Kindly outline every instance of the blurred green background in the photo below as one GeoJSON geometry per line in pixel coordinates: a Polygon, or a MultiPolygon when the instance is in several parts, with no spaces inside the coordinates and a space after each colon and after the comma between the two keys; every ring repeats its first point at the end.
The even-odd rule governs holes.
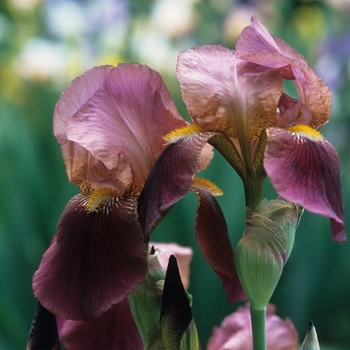
{"type": "MultiPolygon", "coordinates": [[[[183,115],[187,118],[175,75],[176,57],[181,50],[202,44],[221,44],[232,49],[241,30],[250,23],[250,17],[255,14],[273,34],[282,38],[305,55],[311,65],[330,86],[334,94],[331,122],[320,129],[339,152],[342,163],[341,173],[343,184],[346,225],[350,224],[347,214],[350,207],[350,98],[350,2],[346,0],[302,1],[157,0],[5,0],[0,3],[0,150],[1,162],[0,201],[0,349],[24,349],[35,305],[31,284],[31,278],[49,244],[64,206],[79,189],[68,182],[58,144],[52,134],[52,118],[54,106],[62,92],[72,79],[95,65],[135,61],[147,64],[161,73],[183,115]]],[[[302,341],[310,319],[314,320],[323,349],[350,349],[350,248],[348,243],[341,246],[331,240],[329,220],[306,212],[297,233],[294,250],[272,300],[276,304],[278,316],[291,318],[302,341]]],[[[193,230],[193,223],[197,201],[193,193],[176,205],[152,235],[153,240],[179,243],[194,248],[190,291],[194,299],[193,309],[203,348],[214,325],[219,325],[224,317],[236,309],[238,305],[226,303],[220,281],[203,259],[196,245],[193,230]]],[[[227,220],[234,247],[244,231],[244,198],[240,179],[217,153],[209,168],[202,175],[212,180],[224,190],[225,195],[218,198],[227,220]]],[[[272,200],[276,195],[267,183],[265,196],[272,200]]]]}

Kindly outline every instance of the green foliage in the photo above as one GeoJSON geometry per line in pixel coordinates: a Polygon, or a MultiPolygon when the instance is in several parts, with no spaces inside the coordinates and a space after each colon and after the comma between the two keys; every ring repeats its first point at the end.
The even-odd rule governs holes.
{"type": "MultiPolygon", "coordinates": [[[[161,67],[159,52],[150,47],[154,61],[140,54],[133,42],[133,31],[129,32],[117,52],[113,52],[113,42],[122,34],[120,29],[109,28],[107,24],[101,25],[96,46],[90,45],[89,31],[78,33],[75,41],[68,35],[57,38],[52,35],[49,24],[44,21],[45,6],[51,2],[29,5],[27,9],[16,7],[13,0],[0,5],[0,155],[1,163],[0,206],[0,348],[12,350],[25,347],[33,313],[36,302],[31,289],[31,278],[52,238],[60,215],[65,205],[78,189],[67,180],[59,146],[52,134],[52,117],[55,104],[63,90],[73,78],[94,65],[137,60],[161,71],[182,113],[186,117],[183,103],[179,101],[179,88],[175,78],[176,52],[200,44],[222,44],[234,48],[234,27],[241,18],[241,27],[250,24],[241,16],[242,6],[225,0],[219,8],[216,1],[199,0],[193,3],[194,13],[190,28],[169,38],[164,49],[167,53],[175,52],[173,60],[166,58],[169,66],[161,67]],[[32,38],[40,38],[61,46],[65,52],[63,66],[42,74],[34,73],[23,60],[24,49],[32,38]]],[[[305,212],[299,226],[293,252],[289,259],[272,299],[280,316],[291,318],[302,340],[309,320],[314,320],[320,344],[333,344],[328,349],[345,348],[350,342],[350,249],[348,244],[340,246],[332,242],[328,220],[305,212]]],[[[350,136],[349,102],[350,84],[345,46],[336,40],[349,32],[349,20],[342,8],[328,7],[321,1],[283,1],[269,0],[251,10],[277,36],[282,37],[306,56],[312,65],[318,65],[320,76],[338,72],[336,83],[331,88],[336,95],[332,123],[321,130],[339,152],[342,161],[343,187],[346,213],[350,205],[350,159],[348,155],[350,136]],[[321,61],[331,56],[333,65],[322,69],[321,61]],[[325,46],[326,41],[334,46],[325,46]]],[[[201,343],[204,348],[213,326],[219,325],[224,317],[236,309],[238,305],[228,304],[220,281],[202,257],[195,242],[193,227],[196,204],[195,196],[191,194],[176,205],[151,236],[154,241],[176,242],[194,248],[194,257],[191,269],[191,283],[189,291],[193,296],[193,311],[201,343]]],[[[216,154],[213,163],[200,175],[208,178],[224,190],[225,196],[218,198],[227,220],[234,247],[243,233],[245,219],[243,190],[240,179],[220,155],[216,154]]],[[[129,1],[129,29],[141,18],[151,16],[154,1],[147,1],[140,8],[137,1],[129,1]]],[[[264,194],[270,199],[277,196],[267,183],[264,194]]],[[[82,9],[93,2],[80,1],[82,9]]],[[[43,69],[50,58],[39,63],[43,69]]],[[[165,43],[157,41],[158,49],[165,43]]],[[[152,27],[144,27],[145,33],[152,27]]],[[[347,217],[347,228],[350,223],[347,217]]]]}

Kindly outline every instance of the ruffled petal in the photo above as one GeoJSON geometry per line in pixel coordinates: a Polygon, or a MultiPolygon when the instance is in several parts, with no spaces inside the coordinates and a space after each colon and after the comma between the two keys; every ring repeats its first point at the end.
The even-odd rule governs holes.
{"type": "Polygon", "coordinates": [[[181,52],[178,59],[177,75],[181,88],[182,96],[191,117],[195,124],[199,125],[204,131],[213,131],[222,132],[233,140],[238,137],[241,144],[250,145],[250,141],[254,139],[260,139],[261,134],[265,128],[276,125],[276,108],[282,92],[282,78],[280,69],[268,69],[243,61],[236,57],[235,52],[220,46],[200,46],[193,49],[181,52]]]}
{"type": "MultiPolygon", "coordinates": [[[[137,64],[122,64],[117,67],[105,66],[93,68],[80,77],[76,78],[63,94],[56,106],[54,117],[54,133],[61,145],[62,151],[70,181],[78,183],[84,175],[87,179],[87,156],[90,154],[105,165],[110,170],[119,169],[114,175],[119,181],[132,183],[136,191],[140,191],[151,168],[164,146],[163,136],[173,129],[184,126],[185,122],[179,114],[164,83],[159,74],[148,67],[137,64]],[[131,167],[132,179],[122,177],[127,166],[131,167]]],[[[131,176],[129,171],[126,176],[131,176]]]]}
{"type": "Polygon", "coordinates": [[[272,36],[257,18],[254,15],[251,19],[251,26],[245,27],[237,40],[236,45],[236,49],[239,56],[243,55],[247,55],[251,53],[261,52],[280,53],[287,57],[297,60],[307,65],[307,62],[303,56],[296,50],[289,45],[281,39],[272,36]]]}
{"type": "Polygon", "coordinates": [[[209,138],[213,136],[213,133],[202,133],[196,135],[184,138],[175,143],[169,144],[159,157],[152,170],[139,197],[138,212],[139,210],[139,220],[147,241],[149,241],[149,235],[157,223],[162,219],[175,203],[185,196],[189,192],[192,182],[193,177],[199,170],[202,165],[200,158],[203,150],[209,138]]]}
{"type": "Polygon", "coordinates": [[[89,197],[82,195],[74,196],[66,207],[60,219],[54,241],[44,255],[40,265],[33,278],[33,285],[34,293],[43,306],[56,315],[67,319],[88,320],[95,318],[123,299],[140,284],[146,273],[146,247],[137,218],[135,197],[123,198],[112,198],[106,201],[99,212],[88,212],[85,207],[89,197]]]}
{"type": "Polygon", "coordinates": [[[308,65],[303,56],[282,40],[271,36],[263,25],[254,17],[252,19],[252,26],[246,27],[237,41],[236,46],[236,53],[237,57],[245,61],[272,68],[281,68],[284,79],[293,79],[299,95],[299,99],[312,113],[312,118],[309,124],[314,128],[318,128],[329,120],[332,100],[332,94],[328,86],[315,73],[308,65]]]}
{"type": "Polygon", "coordinates": [[[229,236],[226,222],[220,206],[210,192],[202,187],[192,186],[193,191],[197,194],[199,201],[196,217],[195,224],[196,240],[203,256],[223,282],[223,286],[228,295],[227,300],[231,302],[247,300],[237,275],[234,259],[234,254],[229,236]]]}
{"type": "Polygon", "coordinates": [[[131,313],[128,298],[124,298],[119,304],[113,306],[99,317],[89,322],[66,320],[61,320],[61,324],[59,333],[62,344],[66,350],[104,349],[105,350],[123,350],[128,349],[139,350],[143,350],[144,346],[136,325],[131,313]]]}
{"type": "Polygon", "coordinates": [[[302,206],[309,211],[329,217],[331,221],[333,239],[340,243],[344,242],[346,238],[344,228],[343,201],[340,179],[340,166],[339,157],[336,151],[333,147],[326,139],[321,136],[317,136],[313,139],[299,134],[282,129],[274,128],[268,129],[268,142],[265,154],[264,164],[266,172],[272,184],[281,197],[289,201],[294,202],[302,206]]]}

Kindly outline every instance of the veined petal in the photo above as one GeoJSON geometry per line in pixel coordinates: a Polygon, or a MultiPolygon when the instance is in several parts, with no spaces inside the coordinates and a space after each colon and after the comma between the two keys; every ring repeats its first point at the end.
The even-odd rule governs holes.
{"type": "Polygon", "coordinates": [[[236,47],[237,52],[239,56],[259,52],[281,53],[285,56],[294,59],[298,60],[303,63],[307,65],[307,62],[303,56],[296,50],[289,45],[281,39],[272,36],[257,18],[254,15],[251,19],[251,26],[245,27],[237,40],[236,47]]]}
{"type": "MultiPolygon", "coordinates": [[[[186,195],[189,191],[192,183],[193,177],[198,171],[202,169],[203,164],[201,161],[202,153],[205,148],[207,141],[215,134],[211,133],[204,133],[196,135],[190,136],[168,145],[159,157],[154,166],[150,174],[140,195],[138,204],[139,220],[147,241],[149,241],[149,235],[157,223],[161,220],[174,204],[186,195]]],[[[212,150],[210,152],[212,157],[212,150]]]]}
{"type": "Polygon", "coordinates": [[[199,186],[194,182],[192,186],[193,191],[197,194],[199,203],[196,215],[195,225],[196,239],[199,247],[204,257],[223,282],[224,288],[228,294],[228,301],[232,302],[236,301],[247,300],[237,275],[234,259],[234,254],[225,219],[219,204],[211,194],[212,190],[200,185],[199,186]]]}
{"type": "Polygon", "coordinates": [[[182,96],[191,117],[195,124],[199,125],[204,131],[214,131],[222,133],[233,141],[238,138],[241,147],[250,148],[251,141],[255,139],[259,140],[262,133],[265,128],[276,125],[276,113],[277,105],[282,93],[282,80],[281,69],[270,69],[240,60],[233,51],[220,46],[200,46],[193,49],[181,52],[178,59],[177,75],[181,88],[182,96]]]}
{"type": "Polygon", "coordinates": [[[106,201],[98,212],[88,212],[86,208],[88,197],[83,195],[74,196],[66,207],[60,219],[54,241],[44,255],[40,265],[33,278],[33,285],[34,293],[44,307],[56,315],[65,318],[79,320],[89,320],[95,318],[123,299],[140,284],[146,273],[146,247],[137,218],[136,209],[136,197],[122,198],[112,198],[106,201]]]}
{"type": "Polygon", "coordinates": [[[105,165],[108,170],[118,169],[114,175],[120,182],[132,183],[136,191],[140,191],[151,168],[164,146],[163,136],[175,128],[180,128],[186,124],[179,114],[173,101],[160,75],[148,67],[137,64],[122,64],[117,67],[103,66],[94,68],[74,80],[61,97],[55,108],[54,121],[54,133],[61,145],[62,151],[70,181],[77,183],[83,178],[87,179],[87,156],[90,154],[105,165]],[[124,173],[127,167],[131,167],[131,172],[124,173]],[[125,175],[129,177],[131,173],[133,178],[124,179],[125,175]]]}
{"type": "Polygon", "coordinates": [[[326,123],[329,119],[331,108],[332,98],[332,94],[327,85],[315,73],[308,65],[304,57],[282,40],[271,36],[263,25],[254,17],[252,19],[252,25],[245,28],[236,43],[236,53],[237,57],[245,61],[272,68],[281,68],[284,79],[293,79],[299,95],[299,99],[312,113],[312,118],[309,124],[312,128],[317,128],[326,123]]]}
{"type": "Polygon", "coordinates": [[[83,350],[90,349],[121,350],[129,349],[138,350],[143,350],[143,343],[134,320],[131,313],[128,298],[125,298],[119,303],[113,306],[99,317],[93,320],[88,322],[68,320],[61,320],[61,325],[59,333],[62,344],[66,350],[83,350]]]}
{"type": "Polygon", "coordinates": [[[344,242],[346,238],[344,229],[343,202],[340,180],[340,166],[339,157],[336,151],[330,143],[315,130],[311,133],[307,129],[303,136],[298,133],[278,128],[270,128],[268,131],[268,142],[265,154],[264,164],[266,172],[272,184],[281,197],[289,201],[297,203],[312,212],[323,215],[331,219],[332,232],[333,239],[340,243],[344,242]]]}

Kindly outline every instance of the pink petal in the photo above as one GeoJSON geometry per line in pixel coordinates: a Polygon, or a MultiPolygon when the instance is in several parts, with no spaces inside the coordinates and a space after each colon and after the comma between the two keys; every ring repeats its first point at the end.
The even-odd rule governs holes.
{"type": "MultiPolygon", "coordinates": [[[[207,350],[253,350],[252,339],[251,321],[250,314],[249,303],[246,303],[244,307],[239,307],[236,311],[225,318],[219,327],[215,327],[207,345],[207,350]]],[[[273,313],[276,311],[274,305],[269,304],[267,308],[266,323],[266,332],[267,350],[298,350],[298,335],[292,323],[289,319],[283,320],[273,313]]]]}
{"type": "Polygon", "coordinates": [[[181,279],[185,289],[189,288],[190,264],[192,259],[193,253],[192,248],[188,247],[184,247],[179,245],[175,243],[161,243],[158,242],[154,243],[150,243],[149,245],[161,250],[162,251],[157,257],[162,269],[166,272],[169,260],[170,255],[174,255],[176,257],[181,279]]]}
{"type": "Polygon", "coordinates": [[[33,285],[34,293],[43,306],[56,315],[65,318],[79,320],[89,320],[99,316],[113,305],[122,300],[140,284],[146,274],[146,248],[136,214],[136,197],[110,199],[99,212],[87,212],[85,207],[88,196],[78,195],[71,199],[60,218],[55,239],[44,255],[40,265],[33,278],[33,285]]]}
{"type": "Polygon", "coordinates": [[[246,300],[246,297],[239,281],[235,266],[234,258],[234,254],[228,232],[226,222],[221,209],[215,198],[211,194],[200,188],[197,187],[192,189],[197,194],[199,201],[199,205],[197,210],[195,223],[196,239],[201,252],[206,260],[212,267],[224,284],[224,288],[228,294],[228,301],[232,302],[246,300]]]}
{"type": "Polygon", "coordinates": [[[199,171],[202,164],[200,160],[200,156],[209,138],[214,135],[211,133],[204,133],[182,139],[175,143],[169,144],[159,157],[150,174],[139,198],[139,203],[138,207],[139,213],[139,220],[147,241],[149,240],[149,236],[155,226],[162,219],[175,203],[185,196],[189,192],[192,182],[193,176],[199,171]]]}
{"type": "Polygon", "coordinates": [[[268,142],[265,154],[264,164],[266,172],[272,184],[281,197],[289,201],[297,203],[312,212],[331,218],[332,234],[334,240],[340,243],[344,242],[346,238],[344,229],[343,202],[340,180],[340,170],[339,157],[336,151],[333,147],[325,138],[320,137],[317,141],[283,129],[271,128],[268,131],[268,142]]]}
{"type": "Polygon", "coordinates": [[[310,122],[310,126],[317,128],[328,121],[331,109],[332,94],[327,85],[315,73],[307,64],[303,56],[301,55],[282,40],[272,37],[257,19],[253,16],[252,21],[252,26],[246,27],[237,41],[236,46],[236,50],[237,57],[245,61],[261,65],[272,68],[282,68],[283,79],[293,79],[298,93],[300,102],[304,104],[312,113],[312,119],[310,122]]]}
{"type": "Polygon", "coordinates": [[[277,117],[277,127],[283,127],[297,125],[306,125],[310,123],[312,119],[312,112],[306,106],[306,105],[297,100],[294,99],[287,95],[288,94],[283,93],[279,102],[280,116],[277,117]]]}
{"type": "Polygon", "coordinates": [[[181,52],[178,60],[177,75],[181,88],[182,96],[193,122],[206,131],[215,131],[223,133],[233,141],[237,138],[242,147],[250,147],[250,142],[254,139],[260,139],[261,133],[267,127],[276,125],[276,111],[278,102],[282,93],[282,82],[281,69],[269,69],[245,62],[237,58],[234,51],[218,46],[201,46],[181,52]]]}
{"type": "Polygon", "coordinates": [[[241,34],[237,40],[236,47],[237,52],[239,56],[257,52],[261,52],[280,53],[287,57],[297,60],[307,65],[307,63],[304,57],[296,50],[282,40],[271,35],[258,19],[254,15],[251,20],[252,25],[244,28],[241,34]]]}
{"type": "Polygon", "coordinates": [[[113,306],[98,318],[88,322],[67,320],[62,320],[62,324],[59,331],[60,337],[62,344],[66,350],[104,349],[105,350],[123,350],[128,349],[139,350],[143,350],[143,343],[134,320],[131,313],[129,305],[128,298],[124,298],[119,304],[113,306]]]}
{"type": "Polygon", "coordinates": [[[179,114],[169,93],[159,74],[147,67],[137,64],[122,64],[117,67],[108,66],[96,67],[74,80],[64,93],[56,106],[54,117],[54,133],[61,145],[62,151],[70,181],[80,184],[82,178],[87,178],[88,166],[88,156],[100,161],[111,171],[115,169],[114,176],[123,183],[133,183],[134,190],[140,191],[151,168],[164,146],[163,136],[174,129],[184,126],[185,122],[179,114]]]}

